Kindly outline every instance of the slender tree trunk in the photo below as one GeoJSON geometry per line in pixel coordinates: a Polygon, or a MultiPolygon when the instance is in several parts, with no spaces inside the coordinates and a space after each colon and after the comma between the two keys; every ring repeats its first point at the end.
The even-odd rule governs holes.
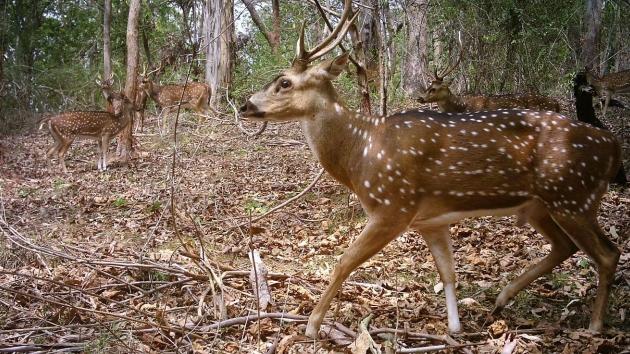
{"type": "Polygon", "coordinates": [[[616,14],[619,18],[616,22],[617,24],[615,30],[615,40],[614,51],[617,55],[614,56],[614,62],[613,71],[615,72],[630,68],[630,41],[627,40],[630,38],[630,29],[627,22],[630,18],[627,14],[622,14],[620,10],[616,14]]]}
{"type": "Polygon", "coordinates": [[[582,51],[582,61],[583,65],[593,68],[599,74],[599,66],[600,62],[598,48],[603,6],[603,0],[585,0],[586,9],[585,7],[584,33],[582,51]]]}
{"type": "MultiPolygon", "coordinates": [[[[127,58],[126,79],[124,92],[126,97],[133,101],[135,100],[137,88],[138,62],[139,55],[138,44],[138,25],[141,8],[141,0],[130,0],[129,7],[129,13],[127,25],[127,33],[126,37],[127,49],[127,58]]],[[[134,154],[135,150],[133,144],[133,114],[127,127],[122,132],[119,136],[119,145],[123,144],[119,157],[126,161],[134,154]]]]}
{"type": "Polygon", "coordinates": [[[206,19],[205,24],[207,49],[206,54],[206,83],[211,87],[211,101],[210,103],[213,107],[218,97],[223,94],[218,92],[221,87],[230,83],[234,59],[233,50],[234,39],[233,12],[233,4],[232,0],[206,0],[206,19]]]}
{"type": "Polygon", "coordinates": [[[379,79],[379,92],[380,104],[379,115],[387,115],[387,109],[388,91],[387,93],[388,78],[387,61],[388,55],[386,46],[387,40],[385,36],[387,31],[386,24],[385,15],[382,11],[380,0],[376,0],[372,2],[372,14],[373,19],[378,23],[378,34],[375,39],[378,47],[378,57],[379,79]]]}
{"type": "Polygon", "coordinates": [[[111,21],[111,0],[104,0],[103,25],[103,55],[104,59],[103,68],[103,79],[106,79],[110,77],[112,72],[111,47],[110,37],[111,21]]]}
{"type": "MultiPolygon", "coordinates": [[[[149,44],[149,39],[147,33],[147,26],[143,25],[141,34],[142,38],[143,49],[145,57],[147,67],[150,68],[153,66],[149,44]]],[[[142,22],[146,25],[145,21],[142,22]]]]}
{"type": "Polygon", "coordinates": [[[363,114],[370,115],[372,114],[368,75],[366,68],[366,54],[361,40],[361,36],[355,24],[352,24],[349,30],[350,37],[353,43],[353,53],[357,63],[356,68],[357,78],[357,82],[360,90],[361,98],[360,110],[363,114]]]}
{"type": "Polygon", "coordinates": [[[2,84],[4,77],[4,54],[5,50],[6,34],[7,30],[6,29],[8,21],[7,14],[7,0],[0,0],[0,95],[2,90],[2,84]]]}
{"type": "Polygon", "coordinates": [[[427,24],[429,0],[407,0],[405,13],[407,28],[407,36],[405,48],[406,52],[402,73],[402,86],[407,95],[414,96],[425,89],[425,85],[430,77],[428,73],[427,42],[427,24]]]}
{"type": "Polygon", "coordinates": [[[280,15],[280,11],[279,0],[272,0],[272,17],[273,15],[272,23],[273,23],[272,27],[273,29],[271,34],[272,44],[271,42],[272,47],[272,51],[277,55],[280,44],[280,34],[281,30],[280,15]]]}
{"type": "Polygon", "coordinates": [[[280,19],[279,0],[272,0],[272,30],[269,31],[260,17],[254,5],[256,1],[252,0],[241,0],[247,9],[255,25],[263,35],[270,46],[274,54],[277,54],[280,44],[280,19]]]}

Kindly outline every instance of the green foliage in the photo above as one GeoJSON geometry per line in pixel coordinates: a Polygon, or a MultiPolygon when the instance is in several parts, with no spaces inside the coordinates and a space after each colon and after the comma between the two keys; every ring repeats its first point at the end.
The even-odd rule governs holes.
{"type": "Polygon", "coordinates": [[[251,214],[263,214],[269,210],[269,207],[268,207],[261,202],[257,200],[253,199],[248,199],[245,204],[244,208],[246,213],[251,214]]]}
{"type": "Polygon", "coordinates": [[[125,198],[119,197],[115,200],[114,199],[113,205],[120,208],[121,207],[125,207],[128,203],[128,202],[125,198]]]}
{"type": "MultiPolygon", "coordinates": [[[[429,40],[427,56],[431,67],[444,68],[457,54],[457,32],[462,31],[465,58],[452,76],[457,91],[485,93],[502,93],[532,91],[561,96],[569,96],[572,75],[584,65],[579,60],[585,8],[583,1],[574,1],[460,0],[439,0],[430,2],[428,22],[429,40]]],[[[0,48],[4,52],[0,88],[0,133],[34,123],[42,113],[82,109],[104,109],[104,100],[93,80],[102,72],[102,1],[88,2],[81,0],[5,0],[0,11],[0,48]]],[[[234,79],[229,88],[230,96],[237,104],[289,66],[294,56],[294,47],[301,24],[306,21],[307,46],[316,42],[328,32],[313,6],[292,2],[283,2],[280,7],[281,27],[279,51],[275,53],[244,10],[237,1],[235,13],[237,31],[246,33],[250,39],[235,55],[234,79]]],[[[195,27],[199,32],[202,1],[182,2],[143,0],[140,24],[140,41],[141,63],[147,63],[143,42],[145,37],[151,60],[154,65],[170,51],[174,61],[167,65],[160,82],[181,82],[187,71],[187,61],[197,40],[187,36],[188,27],[195,27]],[[184,24],[181,7],[183,3],[196,5],[196,18],[189,18],[189,25],[184,24]]],[[[622,57],[630,30],[630,12],[622,2],[606,2],[603,14],[600,47],[605,68],[614,71],[626,68],[617,59],[622,57]]],[[[392,54],[388,84],[388,105],[396,109],[405,99],[406,93],[400,89],[404,62],[417,58],[407,58],[405,28],[397,32],[392,31],[403,22],[405,7],[401,1],[386,2],[390,10],[388,39],[392,44],[392,54]]],[[[126,38],[128,5],[126,0],[112,0],[111,38],[113,67],[116,77],[116,90],[122,85],[125,75],[126,38]]],[[[352,109],[358,107],[360,97],[352,64],[349,72],[335,81],[342,97],[352,109]]],[[[267,28],[272,28],[270,5],[262,1],[256,8],[267,28]]],[[[204,54],[200,53],[193,67],[192,79],[202,80],[204,54]]],[[[378,76],[370,72],[370,90],[374,107],[378,101],[378,76]]],[[[364,8],[362,17],[370,11],[364,8]]]]}

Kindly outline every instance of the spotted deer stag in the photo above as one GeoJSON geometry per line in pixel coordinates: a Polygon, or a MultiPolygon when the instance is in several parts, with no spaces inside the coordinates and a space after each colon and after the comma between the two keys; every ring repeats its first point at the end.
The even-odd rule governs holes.
{"type": "Polygon", "coordinates": [[[141,80],[140,89],[155,101],[156,105],[162,110],[160,114],[165,123],[169,113],[176,110],[181,98],[181,107],[189,109],[199,113],[203,113],[209,109],[209,102],[211,94],[210,88],[207,84],[196,82],[189,82],[184,89],[184,85],[160,85],[154,82],[150,78],[150,74],[160,69],[159,67],[148,74],[144,73],[141,74],[141,80]]]}
{"type": "Polygon", "coordinates": [[[345,8],[338,27],[313,50],[305,50],[303,26],[297,47],[297,55],[292,66],[247,100],[240,110],[242,117],[257,121],[299,121],[311,150],[329,174],[356,194],[369,219],[368,224],[344,253],[332,273],[330,283],[310,315],[306,330],[307,336],[316,337],[331,302],[351,272],[408,229],[417,230],[426,242],[432,254],[444,286],[449,330],[455,333],[461,331],[455,291],[455,268],[449,225],[464,218],[488,215],[517,215],[521,223],[529,222],[551,245],[551,252],[506,286],[496,300],[495,310],[499,311],[522,289],[579,250],[591,257],[598,268],[599,282],[590,325],[591,330],[602,330],[609,293],[620,252],[598,225],[597,214],[601,199],[620,162],[620,145],[611,133],[569,119],[557,113],[525,110],[503,110],[473,113],[441,113],[421,110],[405,111],[389,116],[367,116],[349,111],[339,97],[331,82],[346,68],[349,56],[347,52],[314,65],[308,65],[331,50],[341,41],[354,18],[349,18],[351,0],[345,0],[345,8]]]}
{"type": "Polygon", "coordinates": [[[560,112],[560,107],[559,102],[555,99],[540,95],[522,94],[486,95],[471,95],[457,96],[450,91],[450,86],[448,82],[444,80],[459,64],[461,61],[463,50],[460,38],[460,53],[454,65],[447,66],[440,74],[435,70],[433,79],[426,91],[418,96],[418,101],[422,103],[437,103],[440,111],[453,113],[462,112],[475,112],[500,109],[517,108],[560,112]]]}
{"type": "Polygon", "coordinates": [[[120,131],[130,123],[134,104],[121,93],[112,92],[107,95],[108,102],[112,104],[113,112],[101,111],[85,111],[65,112],[58,115],[43,118],[38,125],[41,130],[46,125],[54,140],[54,144],[47,152],[46,157],[51,158],[56,155],[60,168],[67,173],[64,156],[76,137],[85,137],[97,140],[98,144],[98,151],[97,166],[98,170],[103,171],[107,169],[107,159],[109,144],[112,138],[116,136],[120,131]]]}
{"type": "MultiPolygon", "coordinates": [[[[142,131],[144,126],[144,113],[148,96],[144,90],[138,89],[135,96],[133,108],[134,112],[134,121],[138,123],[140,131],[142,131]]],[[[95,80],[96,83],[102,91],[103,95],[106,99],[110,96],[113,91],[113,72],[110,77],[105,80],[101,80],[100,77],[95,80]]],[[[113,108],[109,100],[108,101],[106,110],[111,113],[113,113],[113,108]]],[[[142,82],[139,77],[137,83],[139,88],[142,82]]]]}
{"type": "Polygon", "coordinates": [[[594,89],[596,94],[604,99],[604,104],[602,108],[602,116],[606,116],[606,111],[613,94],[622,94],[626,95],[630,94],[630,69],[613,73],[599,77],[587,66],[585,70],[587,81],[594,89]]]}

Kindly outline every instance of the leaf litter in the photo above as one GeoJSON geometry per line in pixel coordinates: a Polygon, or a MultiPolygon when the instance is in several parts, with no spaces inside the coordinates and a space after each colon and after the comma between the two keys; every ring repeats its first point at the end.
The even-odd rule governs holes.
{"type": "MultiPolygon", "coordinates": [[[[389,350],[443,345],[449,352],[574,353],[620,352],[629,349],[630,267],[630,191],[613,187],[605,197],[599,219],[606,233],[622,250],[609,305],[606,333],[596,335],[582,329],[588,326],[597,277],[592,263],[581,251],[522,291],[498,317],[488,318],[499,290],[531,263],[547,254],[550,248],[530,226],[516,227],[514,218],[476,218],[452,226],[463,334],[446,340],[446,312],[440,279],[424,242],[413,232],[405,233],[351,275],[329,311],[328,340],[315,342],[302,336],[305,320],[326,285],[337,258],[368,221],[357,200],[327,174],[299,199],[250,225],[250,221],[304,190],[321,169],[306,146],[296,123],[270,126],[260,138],[247,138],[229,122],[214,119],[180,132],[176,175],[170,176],[172,140],[153,131],[137,136],[141,154],[126,167],[117,162],[109,172],[99,174],[94,165],[95,149],[93,142],[76,141],[68,155],[69,175],[61,174],[42,157],[52,139],[39,131],[7,137],[3,143],[3,160],[0,166],[0,208],[3,243],[0,252],[0,336],[3,349],[29,344],[32,350],[104,352],[136,352],[187,351],[197,353],[267,353],[358,352],[357,347],[389,350]],[[256,319],[256,300],[249,277],[251,251],[258,252],[267,269],[268,292],[272,297],[267,313],[283,315],[256,319]],[[171,205],[170,184],[175,186],[175,234],[171,205]],[[359,326],[369,316],[369,331],[359,326]],[[231,318],[235,325],[216,326],[231,318]]],[[[624,146],[629,146],[630,134],[622,130],[624,146]]]]}

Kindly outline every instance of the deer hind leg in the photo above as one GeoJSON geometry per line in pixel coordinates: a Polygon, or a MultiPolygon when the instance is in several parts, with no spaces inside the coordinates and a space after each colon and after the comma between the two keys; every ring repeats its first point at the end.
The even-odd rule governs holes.
{"type": "Polygon", "coordinates": [[[609,91],[605,91],[605,97],[603,106],[602,111],[602,117],[605,117],[607,108],[610,102],[611,96],[611,92],[609,91]]]}
{"type": "Polygon", "coordinates": [[[573,242],[551,217],[548,211],[542,206],[538,205],[530,208],[527,221],[551,244],[551,252],[537,263],[531,266],[523,273],[515,279],[510,282],[501,292],[496,300],[493,314],[499,313],[518,292],[543,275],[551,272],[553,268],[557,266],[576,252],[577,248],[573,242]]]}
{"type": "Polygon", "coordinates": [[[109,135],[102,135],[100,139],[100,145],[99,143],[102,162],[101,165],[103,171],[107,170],[107,161],[108,157],[109,143],[111,139],[109,135]]]}
{"type": "Polygon", "coordinates": [[[51,162],[51,158],[52,160],[55,156],[57,157],[60,150],[63,145],[64,139],[63,137],[53,125],[49,126],[49,130],[53,138],[54,144],[47,150],[46,155],[49,165],[51,162]]]}
{"type": "Polygon", "coordinates": [[[49,165],[51,163],[51,159],[56,155],[58,151],[61,147],[61,142],[59,141],[55,138],[54,145],[47,150],[46,155],[47,161],[49,165]]]}
{"type": "Polygon", "coordinates": [[[428,229],[419,229],[418,231],[426,242],[433,257],[441,279],[444,285],[444,291],[445,293],[449,332],[453,333],[457,333],[461,331],[461,326],[458,313],[456,293],[455,289],[456,281],[452,242],[449,231],[448,224],[441,227],[428,229]]]}
{"type": "Polygon", "coordinates": [[[570,215],[563,213],[556,213],[552,212],[552,216],[556,223],[562,228],[575,244],[593,260],[597,266],[599,279],[595,301],[593,307],[589,330],[600,332],[603,327],[603,322],[606,312],[609,294],[614,279],[614,275],[620,255],[620,252],[614,243],[607,238],[596,221],[595,211],[592,212],[586,215],[582,214],[570,215]]]}
{"type": "Polygon", "coordinates": [[[57,151],[58,158],[58,162],[60,167],[64,173],[67,173],[67,168],[65,162],[65,155],[73,141],[73,139],[69,139],[61,138],[63,139],[60,147],[57,151]]]}
{"type": "Polygon", "coordinates": [[[371,220],[363,230],[359,236],[345,251],[332,273],[330,282],[322,296],[309,317],[308,323],[306,329],[306,335],[312,338],[317,338],[320,326],[329,307],[333,299],[336,295],[342,284],[352,271],[375,254],[404,231],[407,225],[403,222],[398,223],[373,221],[371,220]]]}

